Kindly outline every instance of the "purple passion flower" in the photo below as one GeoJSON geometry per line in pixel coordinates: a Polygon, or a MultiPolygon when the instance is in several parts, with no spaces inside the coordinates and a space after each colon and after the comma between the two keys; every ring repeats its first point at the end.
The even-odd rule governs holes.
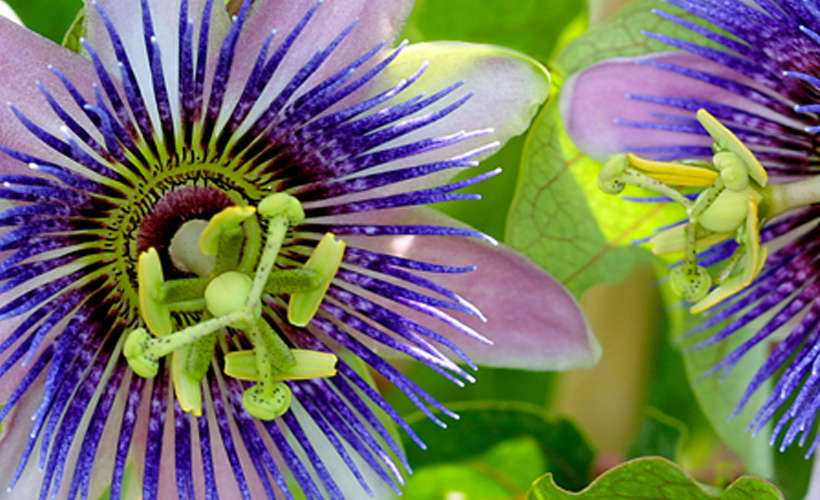
{"type": "MultiPolygon", "coordinates": [[[[771,354],[749,382],[737,405],[736,415],[766,380],[773,379],[774,388],[748,427],[755,433],[774,420],[771,443],[784,450],[795,442],[806,447],[806,458],[814,454],[820,441],[816,423],[820,405],[820,162],[817,141],[820,123],[820,4],[813,1],[667,0],[700,20],[696,23],[660,9],[656,15],[700,35],[706,41],[695,43],[658,33],[644,34],[681,51],[605,61],[574,75],[565,88],[562,103],[566,125],[576,143],[588,154],[602,159],[614,153],[629,152],[662,161],[705,160],[714,177],[723,176],[720,163],[724,149],[704,127],[707,114],[741,142],[765,170],[751,188],[755,192],[757,219],[696,253],[698,267],[720,270],[743,256],[750,237],[763,245],[755,269],[750,268],[745,285],[698,309],[711,309],[711,314],[695,331],[700,332],[719,325],[718,331],[698,346],[717,344],[760,317],[763,325],[710,371],[728,373],[752,346],[772,342],[771,354]]],[[[738,207],[736,203],[721,209],[723,216],[738,207]]]]}
{"type": "Polygon", "coordinates": [[[374,370],[405,393],[433,421],[456,416],[389,363],[392,356],[416,359],[457,384],[471,381],[475,363],[531,369],[558,369],[594,363],[598,348],[572,298],[550,277],[512,251],[487,243],[488,237],[419,205],[475,196],[456,192],[496,172],[449,184],[447,180],[526,127],[549,87],[541,65],[506,49],[449,42],[389,47],[411,7],[409,0],[246,1],[229,13],[221,0],[103,0],[86,2],[82,56],[55,45],[6,20],[0,20],[0,89],[9,109],[0,124],[0,225],[0,321],[1,483],[9,488],[8,498],[97,498],[109,486],[112,500],[124,496],[124,484],[137,484],[144,498],[293,498],[292,487],[310,498],[380,496],[399,489],[408,466],[401,447],[382,419],[391,420],[422,447],[421,439],[369,384],[366,370],[374,370]]]}

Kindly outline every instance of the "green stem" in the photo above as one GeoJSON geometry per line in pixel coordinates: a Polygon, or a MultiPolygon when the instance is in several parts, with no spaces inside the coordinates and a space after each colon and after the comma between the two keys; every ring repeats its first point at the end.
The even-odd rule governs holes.
{"type": "Polygon", "coordinates": [[[281,215],[270,218],[268,222],[268,234],[256,270],[253,283],[248,297],[247,306],[248,310],[253,311],[257,308],[269,276],[273,269],[287,230],[289,226],[287,217],[281,215]]]}
{"type": "Polygon", "coordinates": [[[775,184],[771,185],[767,188],[771,205],[771,211],[767,217],[772,217],[793,209],[806,206],[820,202],[820,175],[813,177],[795,182],[783,184],[775,184]]]}
{"type": "Polygon", "coordinates": [[[250,321],[248,314],[243,311],[239,311],[199,323],[191,326],[173,334],[158,338],[151,339],[142,356],[158,359],[187,345],[198,340],[219,329],[241,321],[250,321]]]}
{"type": "Polygon", "coordinates": [[[671,198],[683,206],[688,209],[692,204],[683,194],[659,181],[632,168],[628,168],[621,176],[621,180],[625,183],[647,189],[671,198]]]}

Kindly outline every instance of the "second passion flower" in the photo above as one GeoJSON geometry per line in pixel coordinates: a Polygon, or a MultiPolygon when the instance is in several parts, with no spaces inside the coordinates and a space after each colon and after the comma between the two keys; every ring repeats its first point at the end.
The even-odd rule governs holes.
{"type": "Polygon", "coordinates": [[[653,12],[662,19],[658,31],[643,34],[680,51],[602,61],[572,76],[563,89],[563,118],[571,137],[584,152],[599,159],[622,152],[637,153],[663,162],[648,162],[631,154],[631,163],[660,167],[652,181],[668,182],[662,177],[674,172],[673,185],[707,187],[699,193],[688,190],[677,193],[687,207],[687,224],[661,230],[652,238],[654,246],[688,251],[681,269],[704,276],[708,267],[718,279],[710,292],[711,279],[693,278],[689,282],[704,285],[705,299],[689,290],[694,312],[712,311],[693,333],[718,328],[697,347],[713,345],[745,331],[748,325],[760,324],[710,371],[728,374],[753,347],[771,343],[771,353],[749,381],[733,414],[737,415],[769,379],[775,383],[747,429],[758,433],[774,420],[770,443],[783,450],[794,444],[805,446],[808,459],[820,444],[817,421],[820,404],[820,328],[820,181],[817,151],[818,118],[820,22],[820,9],[815,1],[726,0],[720,1],[665,0],[666,6],[653,12]],[[748,186],[732,188],[724,177],[726,154],[730,152],[723,140],[729,138],[746,152],[745,170],[758,175],[739,176],[748,186]],[[732,225],[707,228],[692,218],[700,201],[732,225]],[[680,171],[705,165],[712,179],[695,185],[691,175],[681,183],[680,171]],[[719,191],[739,196],[733,203],[707,199],[719,191]],[[680,235],[689,230],[688,244],[669,245],[676,232],[680,235]],[[670,28],[677,29],[676,36],[664,34],[670,28]],[[690,42],[695,33],[702,39],[690,42]]]}

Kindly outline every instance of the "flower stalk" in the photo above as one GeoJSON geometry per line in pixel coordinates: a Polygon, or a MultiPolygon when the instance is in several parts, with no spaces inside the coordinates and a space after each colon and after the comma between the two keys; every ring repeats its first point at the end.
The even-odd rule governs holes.
{"type": "Polygon", "coordinates": [[[816,175],[799,181],[771,185],[767,196],[772,216],[776,216],[792,210],[805,207],[814,204],[820,203],[820,175],[816,175]]]}

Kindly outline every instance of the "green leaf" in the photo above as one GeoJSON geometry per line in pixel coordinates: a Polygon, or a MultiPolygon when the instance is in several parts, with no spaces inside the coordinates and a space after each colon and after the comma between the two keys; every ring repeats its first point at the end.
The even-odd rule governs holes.
{"type": "MultiPolygon", "coordinates": [[[[648,251],[635,247],[624,247],[632,240],[649,234],[653,228],[678,220],[682,214],[656,203],[626,203],[617,196],[606,195],[597,188],[598,163],[581,154],[564,131],[558,111],[559,98],[554,98],[544,108],[535,121],[525,143],[520,174],[515,194],[508,218],[506,242],[532,259],[559,280],[578,298],[591,285],[604,281],[616,282],[624,279],[639,260],[647,258],[648,251]]],[[[640,194],[642,191],[628,189],[624,194],[640,194]]]]}
{"type": "Polygon", "coordinates": [[[83,48],[79,41],[85,35],[85,11],[83,7],[77,13],[72,23],[65,34],[62,40],[62,46],[76,53],[82,53],[83,48]]]}
{"type": "Polygon", "coordinates": [[[707,500],[713,499],[730,500],[752,499],[759,500],[774,500],[783,499],[783,495],[772,485],[764,480],[751,477],[742,477],[735,481],[724,492],[713,492],[714,488],[708,488],[699,484],[677,465],[663,458],[642,458],[627,462],[607,471],[580,493],[572,493],[562,489],[554,483],[552,475],[548,473],[533,484],[528,494],[529,500],[600,499],[646,499],[707,500]]]}
{"type": "Polygon", "coordinates": [[[539,454],[538,445],[532,438],[522,437],[504,441],[491,447],[484,454],[455,462],[442,463],[421,467],[409,479],[403,497],[413,500],[452,498],[499,499],[522,498],[530,485],[532,478],[544,472],[544,463],[539,454]]]}
{"type": "Polygon", "coordinates": [[[687,432],[685,423],[653,408],[649,408],[642,423],[637,436],[633,442],[628,455],[630,457],[636,457],[654,455],[669,459],[674,461],[678,459],[681,446],[687,432]]]}
{"type": "Polygon", "coordinates": [[[552,53],[563,27],[578,17],[586,17],[586,4],[577,0],[551,0],[547,10],[542,0],[518,0],[513,9],[507,0],[487,0],[477,3],[473,0],[417,0],[402,35],[413,41],[442,40],[458,40],[501,45],[518,50],[544,62],[552,53]]]}
{"type": "Polygon", "coordinates": [[[471,459],[485,452],[495,444],[511,438],[525,436],[535,441],[545,469],[552,472],[560,484],[570,488],[580,488],[588,481],[594,456],[594,452],[584,437],[571,421],[563,418],[548,417],[543,408],[525,403],[513,402],[477,401],[472,402],[449,404],[450,408],[460,414],[460,420],[449,424],[448,430],[441,429],[420,414],[414,414],[408,421],[425,441],[436,445],[425,451],[410,445],[406,446],[410,463],[416,465],[425,465],[471,459]]]}
{"type": "Polygon", "coordinates": [[[18,15],[25,26],[37,32],[58,43],[62,41],[64,35],[74,19],[77,12],[82,6],[82,0],[5,0],[18,15]]]}

